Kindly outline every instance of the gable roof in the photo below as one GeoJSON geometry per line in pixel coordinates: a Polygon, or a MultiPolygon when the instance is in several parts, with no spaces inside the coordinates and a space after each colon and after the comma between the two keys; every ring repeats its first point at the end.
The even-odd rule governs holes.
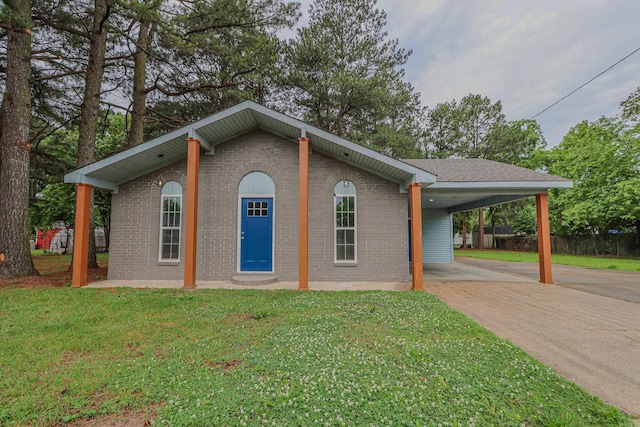
{"type": "Polygon", "coordinates": [[[63,181],[67,183],[82,183],[117,192],[119,185],[156,170],[161,167],[187,157],[187,136],[199,139],[203,147],[211,154],[215,154],[215,146],[255,129],[262,129],[295,143],[302,137],[309,138],[312,149],[365,170],[406,187],[410,183],[432,184],[436,181],[435,175],[423,169],[402,161],[389,157],[251,101],[246,101],[189,125],[66,174],[63,181]]]}
{"type": "Polygon", "coordinates": [[[422,202],[424,208],[442,208],[453,212],[502,203],[545,192],[550,188],[568,188],[573,186],[572,181],[519,167],[481,159],[415,159],[399,160],[389,157],[251,101],[247,101],[179,129],[81,168],[65,175],[64,183],[82,183],[117,192],[120,184],[127,182],[187,157],[187,137],[197,138],[207,153],[215,155],[216,146],[255,129],[262,129],[297,144],[300,137],[309,137],[311,149],[360,168],[398,184],[402,191],[411,183],[422,183],[422,202]]]}

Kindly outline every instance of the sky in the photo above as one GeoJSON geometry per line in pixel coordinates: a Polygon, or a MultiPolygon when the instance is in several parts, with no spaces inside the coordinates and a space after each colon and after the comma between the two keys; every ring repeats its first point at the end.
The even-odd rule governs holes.
{"type": "MultiPolygon", "coordinates": [[[[414,51],[405,67],[407,79],[421,95],[423,105],[429,107],[463,97],[471,93],[487,96],[493,102],[500,101],[508,120],[526,119],[530,118],[630,53],[640,47],[640,0],[378,0],[378,7],[387,11],[387,30],[390,37],[398,39],[400,47],[414,51]]],[[[572,127],[585,120],[593,121],[603,116],[612,117],[619,114],[619,104],[640,86],[640,51],[537,118],[550,148],[557,145],[572,127]]],[[[303,0],[302,11],[306,16],[310,0],[303,0]]]]}

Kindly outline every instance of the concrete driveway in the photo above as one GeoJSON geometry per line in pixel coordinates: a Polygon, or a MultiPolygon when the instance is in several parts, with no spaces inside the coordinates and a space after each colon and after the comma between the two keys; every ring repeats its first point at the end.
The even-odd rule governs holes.
{"type": "MultiPolygon", "coordinates": [[[[519,273],[500,273],[507,276],[516,275],[528,279],[516,283],[505,281],[439,281],[434,277],[426,277],[425,290],[435,295],[451,306],[467,315],[502,338],[508,339],[545,364],[554,368],[559,374],[576,383],[588,391],[636,418],[640,417],[640,304],[556,285],[545,285],[519,273]]],[[[583,277],[592,277],[590,269],[583,277]]],[[[562,280],[563,272],[554,277],[562,280]]]]}
{"type": "MultiPolygon", "coordinates": [[[[553,264],[552,273],[554,284],[595,294],[640,303],[640,272],[631,272],[580,267],[553,264]]],[[[539,267],[537,263],[523,262],[510,262],[460,257],[456,257],[455,263],[518,277],[524,277],[539,281],[539,267]]]]}

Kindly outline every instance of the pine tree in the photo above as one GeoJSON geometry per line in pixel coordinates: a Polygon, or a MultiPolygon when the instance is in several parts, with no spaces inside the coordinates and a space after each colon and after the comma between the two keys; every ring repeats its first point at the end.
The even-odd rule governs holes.
{"type": "Polygon", "coordinates": [[[399,48],[397,40],[389,39],[386,30],[386,13],[376,8],[376,0],[315,0],[310,9],[310,20],[307,26],[298,29],[296,38],[290,42],[285,60],[285,84],[289,87],[288,99],[295,98],[295,105],[289,110],[308,122],[336,134],[392,155],[410,157],[418,153],[422,112],[418,96],[411,85],[404,81],[404,66],[412,52],[399,48]]]}
{"type": "Polygon", "coordinates": [[[1,110],[2,132],[0,136],[0,278],[9,278],[37,274],[31,257],[28,239],[27,221],[29,172],[31,100],[31,31],[33,24],[31,18],[31,0],[6,1],[2,9],[2,26],[7,32],[6,81],[1,110]]]}

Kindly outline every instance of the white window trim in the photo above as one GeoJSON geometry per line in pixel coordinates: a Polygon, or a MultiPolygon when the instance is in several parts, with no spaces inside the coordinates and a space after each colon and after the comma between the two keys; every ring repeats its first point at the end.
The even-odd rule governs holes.
{"type": "Polygon", "coordinates": [[[275,274],[276,256],[275,247],[276,211],[275,194],[239,194],[238,197],[237,234],[237,266],[236,273],[247,273],[259,275],[262,274],[275,274]],[[241,247],[242,241],[241,237],[242,227],[242,218],[243,214],[242,203],[242,199],[271,199],[272,205],[272,269],[269,271],[246,271],[241,269],[241,247]]]}
{"type": "MultiPolygon", "coordinates": [[[[179,264],[181,261],[181,249],[183,236],[182,229],[182,224],[184,216],[183,213],[183,197],[182,193],[178,194],[162,194],[162,186],[161,188],[160,212],[158,255],[158,263],[169,264],[179,264]],[[169,197],[180,197],[180,227],[163,227],[164,199],[169,197]],[[175,229],[177,228],[180,232],[178,246],[178,258],[174,259],[166,258],[162,258],[163,240],[163,230],[168,229],[175,229]]],[[[182,186],[178,181],[173,181],[178,183],[182,189],[182,186]]]]}
{"type": "Polygon", "coordinates": [[[358,235],[357,226],[358,222],[357,218],[358,214],[357,201],[357,187],[356,190],[356,194],[346,194],[336,193],[334,194],[333,213],[334,242],[333,246],[334,250],[334,264],[339,264],[352,265],[357,263],[358,253],[358,235]],[[354,197],[354,227],[337,227],[336,211],[337,205],[337,197],[354,197]],[[354,260],[337,260],[337,234],[338,230],[354,230],[354,260]]]}

